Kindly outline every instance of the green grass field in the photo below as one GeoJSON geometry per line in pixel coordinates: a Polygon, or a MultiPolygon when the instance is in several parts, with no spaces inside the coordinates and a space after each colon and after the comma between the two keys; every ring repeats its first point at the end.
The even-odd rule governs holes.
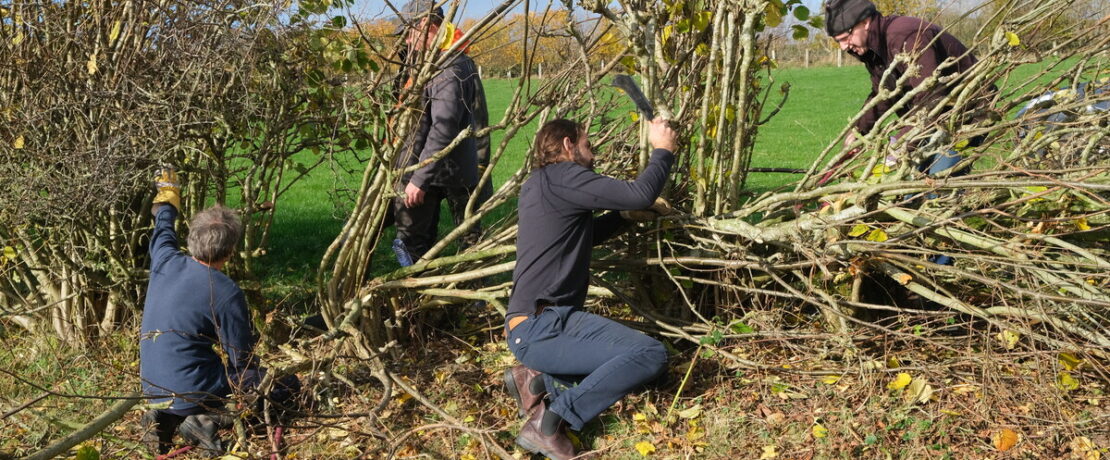
{"type": "MultiPolygon", "coordinates": [[[[859,108],[869,92],[869,76],[861,64],[838,68],[832,67],[778,69],[772,73],[773,94],[763,112],[768,113],[782,100],[777,90],[782,83],[790,83],[790,95],[780,112],[765,125],[760,127],[751,167],[808,168],[813,160],[834,138],[859,108]]],[[[347,169],[355,171],[353,175],[326,165],[315,170],[307,177],[293,186],[279,201],[268,256],[262,260],[260,275],[271,285],[305,285],[313,282],[322,255],[342,227],[343,220],[352,205],[350,193],[338,197],[335,189],[357,189],[362,167],[348,159],[347,169]]],[[[531,125],[510,141],[506,153],[494,171],[494,186],[499,186],[522,165],[527,148],[537,127],[531,125]]],[[[516,80],[489,79],[485,83],[492,122],[498,122],[507,108],[516,80]]],[[[798,175],[779,173],[752,173],[746,186],[753,191],[769,190],[795,180],[798,175]]],[[[1016,72],[1010,82],[1016,82],[1033,74],[1039,66],[1028,66],[1016,72]]],[[[375,260],[384,264],[393,262],[384,244],[375,260]]],[[[503,133],[499,131],[491,135],[494,149],[502,142],[503,133]]],[[[391,264],[374,271],[381,272],[393,269],[391,264]]],[[[450,222],[445,211],[440,222],[450,222]]]]}
{"type": "MultiPolygon", "coordinates": [[[[866,96],[868,82],[865,70],[859,66],[839,68],[786,69],[775,72],[775,85],[785,82],[791,83],[791,95],[780,113],[766,125],[761,127],[753,161],[753,167],[777,167],[804,168],[809,166],[811,160],[845,124],[866,96]]],[[[351,206],[350,195],[339,196],[333,191],[337,188],[355,189],[361,176],[325,166],[313,170],[309,176],[297,183],[279,200],[268,254],[262,261],[260,273],[265,280],[282,284],[299,284],[312,282],[324,251],[341,229],[346,214],[351,206]]],[[[494,186],[499,186],[523,164],[524,154],[537,126],[531,126],[511,140],[504,156],[494,171],[494,186]]],[[[487,79],[485,83],[492,122],[499,120],[506,110],[516,80],[487,79]]],[[[751,175],[750,187],[761,189],[772,188],[794,179],[794,174],[760,173],[751,175]]],[[[492,136],[492,146],[499,146],[504,134],[496,131],[492,136]]],[[[346,164],[358,171],[359,165],[346,164]]],[[[778,104],[776,98],[768,104],[778,104]]]]}

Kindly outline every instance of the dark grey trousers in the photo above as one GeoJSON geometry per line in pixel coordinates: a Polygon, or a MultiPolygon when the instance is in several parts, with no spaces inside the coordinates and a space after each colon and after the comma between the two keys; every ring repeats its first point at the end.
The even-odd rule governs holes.
{"type": "MultiPolygon", "coordinates": [[[[463,187],[424,186],[425,196],[422,204],[411,208],[404,206],[404,197],[396,197],[393,201],[393,216],[398,238],[402,240],[414,261],[424,255],[438,240],[438,228],[440,216],[441,202],[447,200],[454,224],[459,225],[464,218],[466,205],[473,188],[463,187]]],[[[480,223],[473,226],[462,238],[460,244],[465,247],[477,242],[482,232],[480,223]]],[[[479,207],[488,197],[484,186],[483,191],[474,205],[479,207]]]]}

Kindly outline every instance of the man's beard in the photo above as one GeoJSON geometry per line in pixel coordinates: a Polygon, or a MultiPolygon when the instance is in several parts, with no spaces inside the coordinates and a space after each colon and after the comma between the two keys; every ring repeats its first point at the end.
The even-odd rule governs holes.
{"type": "Polygon", "coordinates": [[[574,146],[572,153],[574,162],[588,169],[593,170],[594,168],[594,158],[587,160],[582,156],[581,150],[578,146],[574,146]]]}

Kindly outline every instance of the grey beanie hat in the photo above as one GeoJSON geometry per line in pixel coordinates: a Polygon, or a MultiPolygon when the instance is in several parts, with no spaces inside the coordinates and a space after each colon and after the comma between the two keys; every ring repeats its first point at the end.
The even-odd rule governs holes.
{"type": "Polygon", "coordinates": [[[835,36],[847,32],[858,23],[871,16],[877,14],[877,9],[871,1],[867,0],[827,0],[825,4],[825,20],[826,30],[829,36],[835,36]]]}
{"type": "Polygon", "coordinates": [[[425,17],[433,17],[442,19],[444,15],[443,7],[437,5],[435,0],[410,0],[408,3],[404,4],[399,11],[396,23],[395,35],[399,35],[403,33],[421,19],[425,17]]]}

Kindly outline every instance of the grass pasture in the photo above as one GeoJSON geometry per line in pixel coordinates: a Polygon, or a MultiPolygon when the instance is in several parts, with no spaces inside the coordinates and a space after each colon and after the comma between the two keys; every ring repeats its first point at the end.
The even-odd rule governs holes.
{"type": "MultiPolygon", "coordinates": [[[[784,69],[773,72],[774,88],[785,82],[791,85],[789,98],[780,113],[760,128],[752,163],[752,167],[807,168],[815,156],[833,139],[859,107],[868,92],[868,77],[861,65],[840,68],[784,69]]],[[[267,255],[260,264],[264,284],[285,286],[313,284],[320,258],[339,230],[352,203],[350,193],[336,194],[335,189],[355,190],[361,177],[361,166],[350,160],[337,160],[345,163],[346,169],[323,165],[296,184],[279,200],[267,255]]],[[[530,126],[511,139],[493,174],[494,187],[498,187],[521,166],[537,126],[530,126]]],[[[508,106],[516,80],[496,79],[484,80],[492,122],[498,121],[508,106]]],[[[797,175],[778,173],[753,173],[749,178],[749,188],[755,190],[771,189],[795,179],[797,175]]],[[[392,264],[392,256],[383,245],[376,260],[382,264],[392,264]]],[[[490,139],[495,149],[502,143],[504,133],[496,130],[490,139]]],[[[447,230],[449,216],[445,210],[441,216],[441,234],[447,230]]],[[[769,100],[767,112],[780,101],[777,91],[769,100]]],[[[375,271],[389,271],[390,265],[375,271]]]]}
{"type": "MultiPolygon", "coordinates": [[[[657,458],[997,458],[992,439],[1003,426],[1022,434],[1021,444],[1005,458],[1065,458],[1072,427],[1038,425],[1036,417],[1058,408],[1033,404],[1011,407],[1011,401],[1051,401],[1060,397],[1052,385],[1055,356],[1029,358],[1030,370],[1047,370],[1040,386],[1024,383],[998,388],[972,387],[950,379],[944,372],[929,368],[945,350],[898,348],[893,338],[862,363],[880,371],[833,377],[731,369],[725,360],[687,350],[674,354],[665,385],[629,396],[580,432],[582,445],[600,452],[596,458],[646,458],[636,451],[648,443],[657,458]],[[890,386],[895,377],[892,360],[943,391],[928,407],[915,404],[890,386]],[[688,385],[676,391],[679,381],[690,375],[688,385]]],[[[28,411],[0,420],[0,455],[57,437],[105,409],[111,401],[84,399],[76,396],[113,394],[138,387],[136,331],[121,331],[86,351],[69,350],[54,343],[16,334],[0,325],[0,336],[7,347],[0,357],[0,402],[4,411],[47,390],[74,397],[52,397],[28,411]]],[[[496,442],[521,458],[530,458],[511,447],[519,426],[513,401],[501,390],[501,370],[514,363],[496,323],[484,324],[490,316],[472,306],[444,309],[449,328],[419,337],[396,370],[450,415],[475,427],[494,429],[496,442]]],[[[309,314],[316,274],[323,253],[341,229],[363,170],[354,159],[338,159],[314,170],[279,199],[267,255],[258,259],[260,280],[267,297],[293,315],[309,314]]],[[[778,86],[789,82],[791,94],[779,114],[760,127],[751,167],[806,168],[846,125],[868,94],[868,76],[862,66],[775,70],[766,113],[779,103],[778,86]]],[[[388,458],[385,452],[372,453],[371,432],[408,433],[391,458],[484,458],[485,452],[469,432],[437,427],[441,420],[398,391],[376,420],[355,416],[327,420],[328,426],[291,430],[289,458],[388,458]]],[[[135,440],[139,440],[137,412],[86,444],[98,448],[105,458],[145,458],[135,440]]],[[[496,188],[520,167],[535,129],[534,125],[513,139],[492,177],[496,188]]],[[[784,361],[778,339],[754,338],[733,350],[752,361],[772,363],[784,361]]],[[[1096,424],[1109,400],[1101,393],[1086,401],[1058,401],[1061,410],[1073,410],[1077,426],[1096,424]]],[[[362,414],[378,402],[340,392],[325,394],[328,414],[362,414]]],[[[485,81],[493,122],[504,113],[516,81],[491,78],[485,81]]],[[[752,173],[747,184],[751,191],[772,190],[798,178],[794,174],[752,173]]],[[[344,362],[335,369],[369,392],[376,391],[372,381],[344,362]]],[[[396,267],[388,247],[392,229],[374,260],[379,274],[396,267]]],[[[845,358],[830,355],[801,356],[789,366],[818,369],[827,361],[845,358]]],[[[1021,69],[1011,81],[1018,82],[1036,73],[1035,66],[1021,69]]],[[[491,143],[500,145],[503,134],[495,131],[491,143]]],[[[1093,440],[1105,447],[1110,438],[1093,440]]],[[[451,221],[445,211],[440,221],[451,221]]]]}

